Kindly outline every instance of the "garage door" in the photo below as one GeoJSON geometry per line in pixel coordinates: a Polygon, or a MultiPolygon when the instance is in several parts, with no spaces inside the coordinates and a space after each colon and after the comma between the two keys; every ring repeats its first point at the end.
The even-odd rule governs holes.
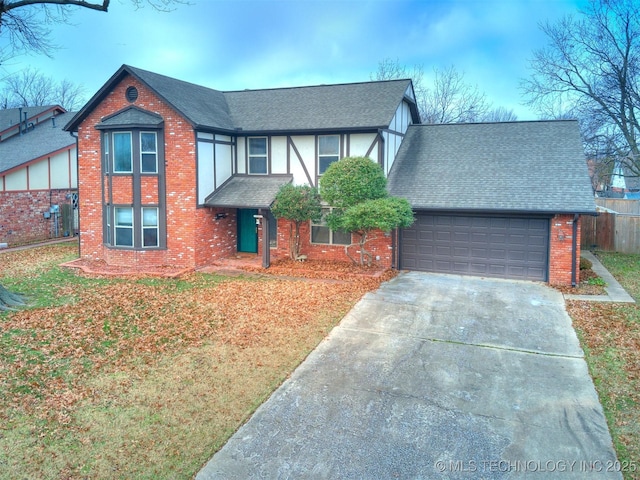
{"type": "Polygon", "coordinates": [[[414,226],[402,230],[400,241],[400,269],[434,272],[546,281],[548,269],[549,231],[550,220],[546,218],[529,218],[441,215],[417,214],[414,226]]]}

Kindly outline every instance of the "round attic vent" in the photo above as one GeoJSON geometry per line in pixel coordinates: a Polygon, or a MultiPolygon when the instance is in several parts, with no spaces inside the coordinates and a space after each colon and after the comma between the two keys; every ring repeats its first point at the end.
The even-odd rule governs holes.
{"type": "Polygon", "coordinates": [[[126,93],[126,97],[129,102],[134,102],[138,97],[138,91],[136,87],[132,86],[131,86],[127,88],[126,93]]]}

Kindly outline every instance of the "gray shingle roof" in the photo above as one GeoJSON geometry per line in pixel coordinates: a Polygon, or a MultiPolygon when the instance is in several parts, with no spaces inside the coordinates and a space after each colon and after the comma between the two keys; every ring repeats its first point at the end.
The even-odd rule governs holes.
{"type": "Polygon", "coordinates": [[[23,115],[26,112],[28,119],[32,119],[45,112],[52,110],[60,109],[60,107],[56,105],[49,106],[39,106],[23,107],[22,109],[17,108],[5,109],[0,109],[0,133],[14,126],[20,122],[18,121],[24,120],[24,116],[20,118],[21,110],[23,115]]]}
{"type": "Polygon", "coordinates": [[[177,110],[195,126],[203,126],[234,131],[235,127],[231,119],[226,101],[222,92],[148,71],[128,66],[124,67],[155,91],[177,110]]]}
{"type": "MultiPolygon", "coordinates": [[[[354,129],[374,129],[388,127],[410,84],[411,80],[394,80],[332,85],[259,90],[250,90],[223,92],[129,66],[123,65],[65,128],[75,130],[81,121],[108,92],[111,85],[129,73],[147,85],[177,110],[196,128],[232,131],[241,130],[249,132],[354,129]]],[[[417,109],[413,114],[417,122],[417,109]]]]}
{"type": "Polygon", "coordinates": [[[65,113],[55,116],[55,127],[52,126],[51,120],[35,125],[34,129],[22,135],[15,135],[0,143],[0,173],[21,165],[61,149],[74,146],[76,142],[75,138],[71,136],[69,132],[63,129],[64,124],[73,117],[74,113],[65,113]]]}
{"type": "Polygon", "coordinates": [[[129,107],[124,110],[103,119],[95,128],[111,128],[121,126],[157,126],[163,123],[163,120],[161,116],[150,112],[144,111],[135,107],[129,107]]]}
{"type": "Polygon", "coordinates": [[[275,199],[277,193],[281,186],[291,182],[294,176],[290,175],[270,176],[261,176],[255,175],[251,176],[243,175],[239,175],[233,177],[226,183],[206,198],[204,204],[213,207],[236,208],[269,208],[275,199]]]}
{"type": "Polygon", "coordinates": [[[577,120],[475,124],[415,125],[410,127],[397,155],[388,179],[388,189],[392,195],[404,197],[417,209],[520,212],[529,211],[554,213],[569,212],[582,213],[595,212],[595,204],[577,120]]]}
{"type": "Polygon", "coordinates": [[[248,131],[268,131],[376,128],[388,127],[410,84],[409,80],[387,81],[260,90],[224,92],[234,125],[248,131]]]}

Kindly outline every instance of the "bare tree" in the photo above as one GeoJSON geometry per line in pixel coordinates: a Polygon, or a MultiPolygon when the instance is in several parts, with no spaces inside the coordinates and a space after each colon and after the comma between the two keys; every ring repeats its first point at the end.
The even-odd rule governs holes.
{"type": "Polygon", "coordinates": [[[379,62],[377,71],[371,75],[371,79],[380,80],[386,80],[404,78],[412,79],[416,96],[416,100],[422,123],[450,123],[492,121],[513,121],[518,118],[513,111],[501,107],[493,108],[483,92],[474,86],[466,82],[462,73],[458,72],[454,66],[443,69],[434,68],[434,79],[431,89],[425,85],[423,66],[414,66],[411,70],[400,64],[398,60],[392,60],[387,58],[379,62]]]}
{"type": "MultiPolygon", "coordinates": [[[[50,25],[60,23],[68,23],[74,8],[85,8],[103,12],[107,12],[110,6],[110,0],[95,1],[85,0],[0,0],[0,36],[8,36],[9,44],[4,50],[0,49],[0,63],[12,57],[23,53],[34,52],[50,56],[57,47],[50,39],[50,25]]],[[[171,11],[173,4],[186,4],[187,0],[129,0],[137,9],[147,5],[159,11],[171,11]]]]}
{"type": "Polygon", "coordinates": [[[511,122],[517,120],[517,116],[512,109],[508,109],[504,107],[496,107],[489,110],[483,117],[482,121],[489,122],[511,122]]]}
{"type": "Polygon", "coordinates": [[[52,105],[60,105],[69,111],[74,111],[80,108],[84,102],[84,89],[68,80],[58,82],[35,69],[27,68],[19,73],[6,77],[0,90],[0,102],[3,108],[10,108],[52,105]]]}
{"type": "Polygon", "coordinates": [[[463,74],[457,71],[454,66],[443,69],[434,68],[434,79],[433,88],[427,90],[420,109],[423,113],[423,122],[439,124],[444,123],[454,123],[482,121],[483,117],[488,113],[490,106],[484,93],[479,90],[477,86],[473,86],[465,82],[463,74]]]}
{"type": "Polygon", "coordinates": [[[636,177],[640,176],[640,150],[638,146],[640,105],[640,4],[635,0],[591,0],[587,8],[576,16],[570,15],[555,23],[544,23],[541,28],[548,38],[549,43],[547,47],[534,52],[531,62],[532,77],[522,82],[522,89],[529,99],[529,104],[548,114],[550,107],[556,107],[556,113],[567,112],[580,119],[589,153],[598,157],[605,166],[604,170],[611,170],[611,164],[622,164],[627,175],[636,177]]]}

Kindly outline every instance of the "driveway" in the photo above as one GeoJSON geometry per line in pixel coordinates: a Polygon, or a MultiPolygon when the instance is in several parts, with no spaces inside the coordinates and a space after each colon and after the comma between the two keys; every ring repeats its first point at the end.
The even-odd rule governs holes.
{"type": "Polygon", "coordinates": [[[411,272],[403,273],[374,292],[366,295],[278,390],[270,397],[198,474],[197,479],[312,479],[558,478],[620,478],[607,425],[577,339],[559,292],[537,283],[411,272]]]}

